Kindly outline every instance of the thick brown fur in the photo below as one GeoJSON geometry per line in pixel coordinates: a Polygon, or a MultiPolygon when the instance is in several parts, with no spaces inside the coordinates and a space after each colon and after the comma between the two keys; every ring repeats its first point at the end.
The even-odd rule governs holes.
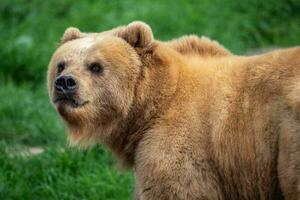
{"type": "Polygon", "coordinates": [[[62,74],[72,74],[79,83],[77,98],[88,103],[82,107],[74,108],[68,105],[55,104],[56,108],[68,125],[70,141],[74,145],[86,146],[96,143],[104,143],[116,154],[125,165],[134,169],[136,180],[136,198],[144,200],[175,199],[300,199],[300,48],[290,48],[254,56],[236,56],[217,43],[208,39],[195,36],[187,36],[167,42],[154,40],[150,27],[142,22],[134,22],[130,24],[100,33],[82,33],[77,29],[71,28],[66,31],[57,50],[50,61],[48,76],[48,86],[51,99],[55,99],[54,81],[57,76],[57,66],[62,60],[67,63],[62,74]],[[88,69],[89,62],[100,62],[104,69],[102,74],[93,76],[88,69]]]}

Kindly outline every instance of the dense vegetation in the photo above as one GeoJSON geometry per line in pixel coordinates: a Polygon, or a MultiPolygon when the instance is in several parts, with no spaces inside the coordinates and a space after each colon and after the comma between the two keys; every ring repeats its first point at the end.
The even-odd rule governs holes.
{"type": "Polygon", "coordinates": [[[129,0],[120,1],[100,0],[73,1],[69,0],[56,1],[22,0],[1,0],[0,5],[0,116],[0,199],[129,199],[133,190],[133,178],[130,172],[118,170],[116,163],[108,151],[99,146],[93,148],[86,151],[80,151],[68,147],[65,137],[63,124],[54,111],[48,100],[46,85],[46,75],[47,65],[59,39],[64,31],[68,26],[75,26],[86,32],[95,32],[104,30],[136,20],[142,20],[151,25],[156,38],[166,40],[186,34],[206,35],[220,42],[235,53],[241,54],[254,49],[291,46],[300,44],[300,0],[247,0],[243,1],[227,0],[171,0],[157,1],[143,0],[139,1],[129,0]],[[43,148],[43,153],[35,155],[24,154],[25,150],[33,147],[43,148]]]}

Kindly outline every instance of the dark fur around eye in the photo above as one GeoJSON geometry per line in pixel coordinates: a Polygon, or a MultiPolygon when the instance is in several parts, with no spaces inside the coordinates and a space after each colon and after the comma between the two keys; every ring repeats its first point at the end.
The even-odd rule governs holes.
{"type": "Polygon", "coordinates": [[[65,68],[65,62],[60,62],[59,64],[58,62],[57,69],[57,74],[60,74],[65,68]]]}
{"type": "Polygon", "coordinates": [[[103,68],[100,63],[94,62],[95,63],[91,63],[89,66],[89,70],[94,74],[98,74],[102,73],[103,69],[103,68]]]}

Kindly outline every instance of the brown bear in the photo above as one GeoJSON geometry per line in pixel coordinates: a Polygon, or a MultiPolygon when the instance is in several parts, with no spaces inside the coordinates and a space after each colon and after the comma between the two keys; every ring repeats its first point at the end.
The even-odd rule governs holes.
{"type": "Polygon", "coordinates": [[[134,170],[136,182],[136,198],[144,200],[175,199],[300,199],[300,48],[290,48],[253,56],[235,56],[216,42],[195,36],[186,36],[170,41],[164,42],[153,39],[152,31],[148,25],[142,22],[133,23],[100,33],[83,33],[75,28],[68,28],[63,35],[60,45],[50,61],[48,75],[48,86],[50,97],[55,107],[67,124],[71,143],[80,146],[87,146],[97,143],[104,143],[117,155],[124,164],[134,170]]]}

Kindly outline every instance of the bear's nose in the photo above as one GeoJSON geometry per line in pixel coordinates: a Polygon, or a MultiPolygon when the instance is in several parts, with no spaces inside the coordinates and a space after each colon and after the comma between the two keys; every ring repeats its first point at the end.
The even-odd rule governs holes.
{"type": "Polygon", "coordinates": [[[77,85],[75,79],[71,76],[63,75],[65,76],[61,76],[56,79],[54,84],[57,92],[68,93],[75,93],[77,88],[77,85]]]}

